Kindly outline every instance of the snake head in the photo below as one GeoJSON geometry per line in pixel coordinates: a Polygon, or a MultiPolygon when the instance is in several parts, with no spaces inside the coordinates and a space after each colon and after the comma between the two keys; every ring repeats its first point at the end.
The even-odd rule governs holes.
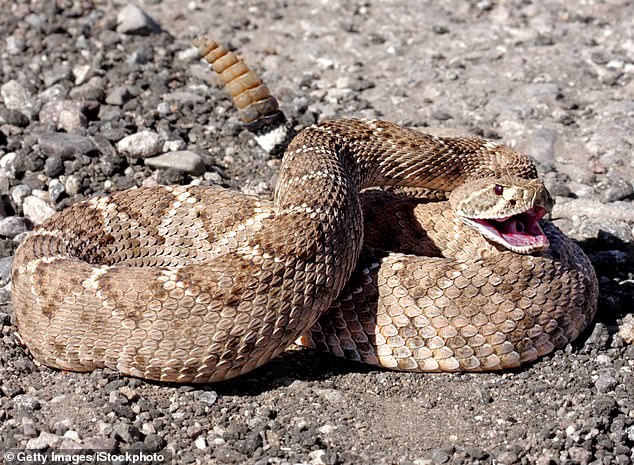
{"type": "Polygon", "coordinates": [[[454,214],[469,227],[474,229],[487,239],[517,253],[526,254],[540,251],[549,247],[549,241],[538,222],[552,209],[553,201],[542,181],[538,179],[526,179],[511,177],[487,178],[468,181],[451,192],[449,199],[454,214]]]}

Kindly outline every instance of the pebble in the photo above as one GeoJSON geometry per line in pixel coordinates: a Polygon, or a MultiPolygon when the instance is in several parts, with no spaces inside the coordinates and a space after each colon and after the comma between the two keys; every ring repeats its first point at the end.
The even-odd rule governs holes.
{"type": "Polygon", "coordinates": [[[326,451],[322,449],[318,449],[318,450],[311,451],[309,454],[310,462],[313,465],[325,465],[327,464],[326,457],[327,456],[326,451]]]}
{"type": "Polygon", "coordinates": [[[205,169],[205,164],[201,157],[197,154],[191,151],[173,151],[154,157],[144,159],[145,165],[156,168],[169,168],[195,175],[200,175],[204,173],[205,169]]]}
{"type": "Polygon", "coordinates": [[[34,103],[30,94],[17,80],[10,80],[0,86],[0,94],[2,97],[5,106],[10,110],[16,110],[21,112],[30,119],[34,109],[34,103]]]}
{"type": "Polygon", "coordinates": [[[571,459],[581,464],[588,464],[592,458],[592,452],[589,451],[581,447],[572,447],[568,450],[568,454],[571,459]]]}
{"type": "Polygon", "coordinates": [[[11,191],[11,197],[17,206],[21,207],[25,198],[31,194],[32,190],[29,186],[23,184],[15,185],[11,191]]]}
{"type": "Polygon", "coordinates": [[[130,158],[146,158],[154,156],[161,150],[163,142],[162,138],[156,132],[145,130],[125,137],[116,144],[116,148],[119,153],[130,158]]]}
{"type": "Polygon", "coordinates": [[[195,397],[196,401],[208,406],[215,404],[218,398],[218,394],[214,391],[199,391],[201,392],[196,392],[195,397]]]}
{"type": "Polygon", "coordinates": [[[91,76],[93,70],[91,66],[87,64],[83,65],[78,65],[73,68],[72,73],[75,79],[75,85],[81,85],[87,82],[91,76]]]}
{"type": "Polygon", "coordinates": [[[62,63],[58,64],[55,64],[51,67],[47,67],[43,72],[43,79],[45,87],[50,87],[56,84],[66,80],[70,78],[71,71],[69,65],[66,63],[62,63]]]}
{"type": "Polygon", "coordinates": [[[432,463],[437,464],[441,464],[448,463],[451,457],[448,453],[440,449],[433,449],[431,453],[431,457],[432,463]]]}
{"type": "Polygon", "coordinates": [[[70,419],[61,419],[63,420],[56,421],[53,426],[53,428],[55,432],[55,434],[59,435],[63,435],[72,428],[72,423],[70,419]]]}
{"type": "Polygon", "coordinates": [[[6,49],[9,54],[14,55],[18,55],[22,53],[26,47],[25,41],[20,37],[14,35],[6,37],[5,41],[6,45],[6,49]]]}
{"type": "Polygon", "coordinates": [[[630,202],[620,201],[611,202],[610,204],[603,204],[599,201],[586,199],[567,199],[563,202],[556,203],[551,213],[552,218],[573,218],[574,216],[598,219],[604,219],[621,220],[634,223],[634,211],[630,202]]]}
{"type": "Polygon", "coordinates": [[[41,224],[56,213],[56,210],[50,206],[47,202],[33,195],[30,195],[24,199],[23,206],[23,210],[24,214],[33,224],[37,225],[41,224]]]}
{"type": "Polygon", "coordinates": [[[64,189],[66,193],[70,196],[74,196],[80,193],[82,184],[80,180],[77,176],[73,175],[69,175],[66,179],[64,185],[64,189]]]}
{"type": "Polygon", "coordinates": [[[613,202],[621,200],[634,194],[634,187],[630,181],[621,176],[615,175],[609,175],[605,181],[596,185],[596,190],[600,192],[600,197],[603,202],[613,202]]]}
{"type": "MultiPolygon", "coordinates": [[[[11,257],[6,257],[0,258],[0,286],[4,286],[10,282],[11,278],[11,268],[13,260],[13,257],[9,256],[11,257]]],[[[0,235],[2,235],[1,233],[0,231],[0,235]]]]}
{"type": "Polygon", "coordinates": [[[105,100],[106,104],[117,106],[121,106],[131,99],[132,95],[129,90],[128,86],[117,86],[110,90],[107,94],[105,100]]]}
{"type": "Polygon", "coordinates": [[[50,155],[46,160],[44,164],[44,173],[50,178],[54,178],[58,176],[64,172],[64,165],[61,157],[57,155],[50,155]]]}
{"type": "Polygon", "coordinates": [[[39,116],[40,122],[53,127],[56,129],[61,129],[69,133],[75,132],[81,128],[87,127],[86,104],[77,100],[54,100],[45,104],[40,111],[39,116]]]}
{"type": "Polygon", "coordinates": [[[20,410],[31,410],[31,411],[40,409],[41,405],[40,401],[36,398],[28,394],[20,394],[13,397],[13,408],[20,410]]]}
{"type": "Polygon", "coordinates": [[[35,423],[32,418],[26,417],[22,417],[22,434],[26,437],[33,438],[38,435],[38,430],[35,423]]]}
{"type": "Polygon", "coordinates": [[[140,431],[134,426],[128,425],[130,424],[120,422],[114,425],[113,428],[114,433],[123,441],[126,443],[131,444],[141,438],[140,431]]]}
{"type": "Polygon", "coordinates": [[[198,436],[194,442],[195,447],[199,450],[204,450],[207,448],[207,444],[205,438],[202,436],[198,436]]]}
{"type": "Polygon", "coordinates": [[[32,230],[32,223],[27,218],[16,216],[9,216],[0,220],[0,236],[2,236],[11,239],[15,238],[19,234],[32,230]]]}
{"type": "Polygon", "coordinates": [[[61,198],[65,192],[64,186],[59,179],[51,179],[48,186],[48,190],[50,198],[52,201],[57,203],[61,198]]]}
{"type": "Polygon", "coordinates": [[[609,392],[614,389],[618,383],[614,377],[607,373],[601,373],[595,381],[594,384],[598,392],[603,393],[609,392]]]}
{"type": "Polygon", "coordinates": [[[75,87],[68,93],[70,97],[76,100],[84,100],[103,101],[105,94],[105,82],[103,78],[96,76],[94,76],[85,83],[75,87]]]}
{"type": "Polygon", "coordinates": [[[160,26],[145,12],[135,4],[129,3],[121,9],[117,16],[117,32],[128,34],[132,34],[147,35],[152,33],[156,33],[160,31],[160,26]]]}
{"type": "Polygon", "coordinates": [[[62,160],[71,160],[79,154],[89,154],[97,148],[88,137],[76,134],[69,134],[57,132],[41,134],[38,139],[38,144],[41,150],[45,155],[58,157],[62,160]]]}
{"type": "Polygon", "coordinates": [[[181,139],[176,139],[172,140],[168,140],[164,142],[162,149],[163,152],[167,152],[184,150],[187,146],[185,142],[181,139]]]}
{"type": "Polygon", "coordinates": [[[0,123],[4,123],[19,127],[24,127],[28,126],[29,122],[29,118],[21,112],[17,110],[7,109],[0,109],[0,123]]]}
{"type": "Polygon", "coordinates": [[[628,344],[634,344],[634,314],[630,313],[623,317],[622,322],[619,327],[618,335],[628,344]]]}
{"type": "Polygon", "coordinates": [[[46,449],[50,447],[57,447],[61,443],[62,439],[58,436],[54,434],[42,431],[37,438],[33,438],[28,440],[26,446],[27,449],[38,450],[42,450],[46,449]]]}
{"type": "Polygon", "coordinates": [[[503,452],[502,452],[496,456],[497,462],[501,465],[513,465],[517,463],[518,463],[518,458],[516,453],[511,451],[505,451],[503,452]]]}

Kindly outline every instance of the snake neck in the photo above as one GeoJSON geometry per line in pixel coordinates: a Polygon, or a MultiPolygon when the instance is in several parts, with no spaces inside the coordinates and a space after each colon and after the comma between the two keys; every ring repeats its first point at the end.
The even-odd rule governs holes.
{"type": "Polygon", "coordinates": [[[538,176],[535,167],[527,156],[496,143],[475,138],[460,138],[440,137],[411,130],[384,121],[370,120],[341,119],[319,123],[303,130],[293,140],[285,153],[275,194],[275,205],[279,208],[299,203],[307,205],[326,205],[337,197],[337,191],[345,187],[350,192],[358,192],[363,189],[380,186],[398,186],[449,192],[468,181],[489,177],[503,177],[511,173],[518,178],[533,179],[538,176]]]}

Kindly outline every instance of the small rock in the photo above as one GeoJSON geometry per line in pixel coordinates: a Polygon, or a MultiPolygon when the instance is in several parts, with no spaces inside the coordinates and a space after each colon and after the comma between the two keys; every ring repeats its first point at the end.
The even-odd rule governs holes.
{"type": "Polygon", "coordinates": [[[44,69],[42,74],[44,85],[48,88],[52,86],[65,80],[69,79],[70,75],[70,69],[67,63],[63,63],[59,64],[55,64],[44,69]]]}
{"type": "Polygon", "coordinates": [[[7,52],[11,55],[19,55],[26,49],[26,44],[24,39],[15,35],[11,35],[5,39],[6,47],[7,52]]]}
{"type": "Polygon", "coordinates": [[[634,344],[634,314],[629,313],[623,319],[621,324],[619,325],[619,329],[618,334],[626,343],[630,344],[634,344]]]}
{"type": "Polygon", "coordinates": [[[511,451],[505,451],[503,452],[502,452],[496,456],[497,462],[502,465],[512,465],[517,463],[518,462],[518,458],[516,453],[511,451]]]}
{"type": "Polygon", "coordinates": [[[612,202],[624,199],[634,194],[634,187],[630,181],[620,176],[614,175],[610,175],[605,181],[597,185],[596,189],[600,194],[601,199],[605,202],[612,202]]]}
{"type": "Polygon", "coordinates": [[[207,448],[207,444],[205,439],[204,436],[199,436],[194,442],[195,447],[200,450],[204,450],[207,448]]]}
{"type": "Polygon", "coordinates": [[[43,200],[33,195],[24,198],[23,207],[24,216],[28,218],[33,224],[38,225],[43,223],[47,219],[55,214],[56,210],[43,200]]]}
{"type": "Polygon", "coordinates": [[[118,152],[131,158],[144,158],[151,157],[157,154],[161,149],[163,141],[159,135],[152,131],[146,130],[125,137],[119,141],[116,145],[118,152]]]}
{"type": "Polygon", "coordinates": [[[581,447],[572,447],[568,450],[569,458],[581,464],[588,464],[592,458],[592,452],[589,451],[581,447]]]}
{"type": "Polygon", "coordinates": [[[33,226],[32,222],[28,219],[23,217],[14,216],[10,216],[0,220],[0,236],[2,236],[11,239],[15,238],[16,236],[20,234],[31,230],[33,226]]]}
{"type": "Polygon", "coordinates": [[[594,384],[598,391],[598,392],[605,393],[611,391],[618,383],[616,379],[607,373],[601,373],[595,381],[594,384]]]}
{"type": "Polygon", "coordinates": [[[174,92],[167,93],[162,96],[162,99],[166,102],[191,103],[201,103],[206,100],[204,96],[190,92],[182,91],[176,91],[174,92]]]}
{"type": "Polygon", "coordinates": [[[75,100],[55,100],[47,103],[43,106],[39,114],[40,122],[68,132],[74,132],[87,126],[87,118],[85,114],[86,108],[85,103],[75,100]]]}
{"type": "Polygon", "coordinates": [[[13,405],[15,409],[20,410],[36,410],[40,408],[41,404],[39,400],[32,396],[27,394],[16,395],[13,399],[13,405]]]}
{"type": "Polygon", "coordinates": [[[37,428],[34,421],[30,418],[26,417],[22,417],[22,434],[27,437],[32,438],[36,437],[38,434],[37,428]]]}
{"type": "Polygon", "coordinates": [[[78,443],[82,440],[81,439],[78,432],[73,430],[67,430],[63,435],[63,437],[71,440],[78,443]]]}
{"type": "Polygon", "coordinates": [[[160,31],[160,26],[148,15],[141,8],[131,3],[123,7],[117,16],[117,32],[128,34],[148,35],[160,31]]]}
{"type": "MultiPolygon", "coordinates": [[[[10,188],[9,176],[6,170],[1,168],[0,169],[0,195],[5,195],[9,192],[10,188]]],[[[0,217],[4,215],[3,208],[4,207],[0,208],[0,217]]]]}
{"type": "Polygon", "coordinates": [[[72,72],[75,79],[75,85],[80,85],[84,84],[88,80],[92,73],[92,69],[90,65],[84,64],[86,65],[79,65],[73,68],[72,72]]]}
{"type": "Polygon", "coordinates": [[[30,439],[27,443],[26,448],[36,450],[42,450],[46,449],[50,447],[54,447],[58,446],[61,442],[61,438],[57,435],[42,431],[38,437],[30,439]]]}
{"type": "Polygon", "coordinates": [[[116,446],[116,441],[114,438],[98,437],[88,437],[83,439],[83,446],[88,449],[95,450],[113,450],[116,446]]]}
{"type": "Polygon", "coordinates": [[[28,126],[29,122],[29,118],[24,114],[18,110],[6,109],[0,109],[0,123],[4,123],[19,127],[24,127],[28,126]]]}
{"type": "Polygon", "coordinates": [[[63,438],[58,446],[59,449],[64,450],[77,450],[82,449],[82,445],[81,445],[76,441],[73,440],[69,438],[63,438]]]}
{"type": "Polygon", "coordinates": [[[324,460],[326,457],[326,451],[322,449],[318,449],[318,450],[311,451],[309,454],[310,462],[313,465],[326,465],[327,462],[324,460]]]}
{"type": "Polygon", "coordinates": [[[8,109],[20,111],[29,118],[33,115],[34,103],[30,94],[17,80],[10,80],[2,85],[0,88],[0,94],[2,97],[5,105],[8,109]]]}
{"type": "Polygon", "coordinates": [[[6,169],[13,161],[17,155],[15,152],[10,152],[1,157],[0,158],[0,168],[2,169],[6,169]]]}
{"type": "Polygon", "coordinates": [[[67,92],[65,88],[61,84],[57,84],[42,91],[38,94],[38,98],[44,103],[61,100],[66,96],[67,92]]]}
{"type": "Polygon", "coordinates": [[[140,432],[137,428],[126,423],[117,423],[113,428],[114,432],[120,439],[126,443],[131,444],[136,441],[140,439],[140,432]]]}
{"type": "Polygon", "coordinates": [[[157,452],[165,448],[166,444],[165,439],[160,436],[156,434],[147,434],[143,441],[144,447],[146,449],[153,452],[157,452]]]}
{"type": "Polygon", "coordinates": [[[102,101],[104,99],[105,91],[105,83],[103,78],[96,76],[89,79],[89,81],[84,84],[75,87],[68,93],[72,99],[83,100],[102,101]]]}
{"type": "Polygon", "coordinates": [[[20,184],[13,187],[11,191],[11,199],[15,202],[17,206],[22,206],[24,199],[31,194],[32,190],[28,185],[20,184]]]}
{"type": "Polygon", "coordinates": [[[105,102],[110,105],[121,106],[127,102],[132,96],[127,86],[117,86],[109,91],[106,96],[105,102]]]}
{"type": "Polygon", "coordinates": [[[96,147],[88,137],[75,134],[69,134],[53,132],[42,134],[38,139],[38,143],[42,152],[48,156],[56,156],[63,160],[68,160],[72,159],[79,154],[86,154],[95,151],[96,147]]]}
{"type": "Polygon", "coordinates": [[[173,151],[154,157],[144,159],[145,165],[156,168],[169,168],[195,175],[201,175],[205,170],[205,165],[201,157],[196,153],[189,151],[173,151]]]}
{"type": "Polygon", "coordinates": [[[164,142],[162,150],[164,152],[169,152],[183,150],[186,148],[186,142],[181,139],[175,139],[173,140],[169,140],[164,142]]]}
{"type": "Polygon", "coordinates": [[[199,59],[200,55],[199,51],[194,47],[189,47],[180,51],[176,55],[178,60],[188,62],[196,61],[199,59]]]}
{"type": "Polygon", "coordinates": [[[48,190],[50,198],[52,201],[57,203],[61,198],[65,192],[64,185],[57,179],[51,179],[48,185],[48,190]]]}
{"type": "Polygon", "coordinates": [[[64,167],[62,159],[56,155],[52,155],[54,156],[49,156],[45,162],[44,167],[44,172],[49,178],[53,178],[58,176],[64,172],[64,167]]]}
{"type": "Polygon", "coordinates": [[[59,435],[63,435],[72,428],[72,422],[68,419],[63,419],[54,423],[53,428],[54,429],[56,434],[59,435]]]}
{"type": "Polygon", "coordinates": [[[195,393],[196,402],[197,401],[205,405],[211,406],[211,405],[215,404],[218,398],[218,394],[214,391],[204,391],[200,392],[195,393]]]}
{"type": "Polygon", "coordinates": [[[69,175],[66,179],[64,186],[65,192],[70,196],[76,195],[80,192],[82,183],[77,176],[73,175],[69,175]]]}
{"type": "Polygon", "coordinates": [[[4,286],[10,282],[11,276],[11,270],[13,258],[12,256],[0,258],[0,287],[4,286]]]}
{"type": "Polygon", "coordinates": [[[432,463],[437,464],[443,464],[449,462],[450,458],[451,458],[449,454],[446,452],[440,449],[433,449],[431,453],[431,457],[432,463]]]}
{"type": "Polygon", "coordinates": [[[334,403],[340,402],[344,397],[341,391],[336,389],[316,389],[315,392],[322,398],[329,402],[334,403]]]}

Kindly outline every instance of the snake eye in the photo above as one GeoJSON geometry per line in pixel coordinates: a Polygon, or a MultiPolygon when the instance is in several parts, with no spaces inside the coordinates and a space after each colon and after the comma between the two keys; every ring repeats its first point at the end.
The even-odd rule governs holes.
{"type": "Polygon", "coordinates": [[[503,186],[496,184],[494,187],[494,193],[499,196],[503,194],[503,186]]]}

